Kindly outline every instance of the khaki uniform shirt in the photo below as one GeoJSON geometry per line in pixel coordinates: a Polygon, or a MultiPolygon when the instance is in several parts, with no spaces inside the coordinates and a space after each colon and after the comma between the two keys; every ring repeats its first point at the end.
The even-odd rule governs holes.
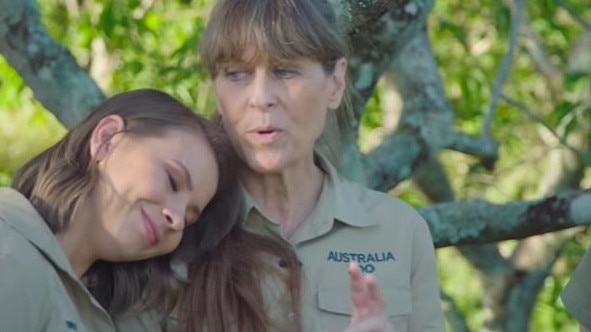
{"type": "MultiPolygon", "coordinates": [[[[386,301],[386,311],[396,332],[419,331],[445,331],[440,304],[440,294],[433,243],[426,223],[414,209],[400,200],[386,194],[368,189],[340,177],[327,161],[320,159],[319,163],[326,173],[323,189],[316,208],[289,241],[302,264],[304,278],[302,288],[302,320],[304,331],[316,332],[325,329],[341,329],[348,326],[352,309],[349,287],[348,262],[357,261],[363,271],[374,274],[386,301]]],[[[294,314],[285,311],[285,289],[278,283],[263,281],[269,314],[288,331],[294,314]]],[[[245,224],[248,230],[280,237],[280,226],[265,216],[257,206],[252,197],[246,194],[245,224]]]]}
{"type": "Polygon", "coordinates": [[[591,329],[591,249],[589,249],[582,260],[577,267],[566,287],[561,294],[561,298],[567,310],[584,326],[589,329],[591,329]]]}
{"type": "Polygon", "coordinates": [[[74,272],[60,245],[44,221],[27,199],[15,190],[0,187],[0,332],[31,332],[46,331],[50,332],[99,331],[114,331],[113,323],[107,313],[89,293],[74,272]]]}

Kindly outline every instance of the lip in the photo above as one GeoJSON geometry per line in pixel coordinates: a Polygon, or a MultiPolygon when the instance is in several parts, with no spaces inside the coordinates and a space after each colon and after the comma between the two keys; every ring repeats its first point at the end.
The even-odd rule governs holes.
{"type": "Polygon", "coordinates": [[[160,240],[160,235],[157,227],[156,224],[152,218],[147,214],[143,208],[141,210],[142,222],[146,231],[146,236],[148,241],[150,245],[154,245],[158,243],[160,240]]]}
{"type": "Polygon", "coordinates": [[[269,144],[274,142],[278,140],[283,136],[284,132],[282,129],[275,127],[269,126],[264,127],[258,127],[248,131],[248,136],[253,140],[258,143],[263,144],[269,144]]]}

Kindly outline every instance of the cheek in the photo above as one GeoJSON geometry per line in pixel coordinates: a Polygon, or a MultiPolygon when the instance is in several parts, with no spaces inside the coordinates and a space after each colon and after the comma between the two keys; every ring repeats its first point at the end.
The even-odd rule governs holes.
{"type": "Polygon", "coordinates": [[[230,100],[228,101],[223,101],[220,103],[218,103],[219,113],[222,117],[224,124],[230,124],[235,126],[238,123],[244,118],[244,110],[240,106],[238,102],[234,100],[230,100]]]}
{"type": "Polygon", "coordinates": [[[224,123],[237,123],[243,120],[246,109],[248,105],[248,94],[244,88],[224,85],[219,83],[218,85],[214,86],[214,90],[216,98],[216,102],[218,113],[224,118],[224,123]]]}
{"type": "Polygon", "coordinates": [[[179,245],[181,241],[182,237],[182,233],[178,232],[179,233],[171,234],[166,240],[166,242],[162,243],[161,249],[161,253],[159,254],[163,255],[168,254],[175,250],[179,245]]]}
{"type": "Polygon", "coordinates": [[[297,115],[298,117],[298,122],[304,125],[309,132],[317,132],[318,130],[322,131],[325,123],[328,110],[327,105],[324,99],[316,96],[304,99],[306,101],[297,108],[299,110],[297,115]]]}
{"type": "Polygon", "coordinates": [[[128,181],[130,182],[130,187],[134,189],[134,193],[137,199],[143,199],[160,203],[167,200],[169,181],[162,167],[156,167],[154,163],[149,163],[145,165],[131,169],[138,172],[134,174],[130,174],[128,181]]]}
{"type": "Polygon", "coordinates": [[[233,101],[236,102],[232,97],[234,93],[232,93],[232,89],[226,87],[222,84],[214,84],[214,92],[216,100],[218,111],[223,116],[227,116],[227,113],[232,111],[233,107],[233,101]]]}
{"type": "Polygon", "coordinates": [[[236,112],[229,111],[229,108],[225,105],[220,105],[218,102],[218,113],[221,117],[221,122],[224,130],[227,135],[231,138],[232,142],[237,142],[235,141],[241,137],[240,133],[246,130],[240,128],[246,128],[246,124],[240,122],[246,118],[240,116],[240,111],[237,115],[236,112]]]}

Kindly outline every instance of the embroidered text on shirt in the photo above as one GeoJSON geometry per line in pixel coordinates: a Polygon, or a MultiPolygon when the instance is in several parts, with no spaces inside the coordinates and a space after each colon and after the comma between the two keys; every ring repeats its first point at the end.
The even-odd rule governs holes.
{"type": "Polygon", "coordinates": [[[395,257],[391,251],[368,253],[356,253],[348,252],[330,251],[328,255],[327,261],[348,263],[349,262],[354,261],[358,262],[363,272],[368,273],[373,273],[375,270],[375,266],[371,263],[380,263],[384,262],[395,261],[395,257]]]}

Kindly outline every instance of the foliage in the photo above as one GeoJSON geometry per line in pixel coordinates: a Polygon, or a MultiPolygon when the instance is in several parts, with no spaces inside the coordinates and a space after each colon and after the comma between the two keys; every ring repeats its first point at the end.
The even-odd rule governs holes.
{"type": "MultiPolygon", "coordinates": [[[[429,21],[430,32],[448,97],[456,112],[456,124],[462,131],[476,135],[480,133],[500,61],[507,50],[511,11],[504,2],[487,0],[483,1],[438,1],[429,21]]],[[[492,133],[501,143],[500,159],[493,172],[485,171],[470,157],[454,152],[445,152],[441,156],[459,198],[482,198],[499,203],[522,199],[531,199],[540,195],[540,181],[546,168],[545,157],[552,148],[542,138],[540,121],[534,121],[523,109],[501,102],[498,107],[492,133]]],[[[572,83],[567,79],[560,82],[558,89],[552,91],[549,80],[542,75],[525,47],[522,34],[520,46],[515,56],[502,92],[523,104],[560,135],[567,137],[567,132],[560,130],[562,124],[572,115],[581,99],[571,100],[572,83]]],[[[550,63],[562,73],[567,73],[573,43],[582,35],[583,29],[568,13],[552,0],[527,2],[527,14],[532,30],[539,36],[550,63]]],[[[534,310],[531,326],[532,331],[576,331],[576,325],[560,303],[558,296],[588,244],[588,240],[582,241],[569,241],[552,276],[547,279],[534,310]]],[[[457,304],[466,317],[471,330],[480,331],[481,289],[461,287],[476,283],[476,276],[466,276],[472,271],[461,267],[456,251],[438,253],[444,289],[457,300],[457,304]]],[[[572,2],[577,13],[591,17],[590,7],[572,2]]],[[[586,74],[577,76],[578,84],[583,85],[582,81],[591,79],[591,67],[586,74]]]]}
{"type": "Polygon", "coordinates": [[[0,57],[0,142],[3,142],[0,146],[0,186],[9,185],[11,176],[21,164],[56,141],[65,132],[63,126],[53,117],[52,113],[45,111],[36,101],[30,90],[26,88],[18,74],[0,57]]]}
{"type": "MultiPolygon", "coordinates": [[[[207,0],[172,0],[168,1],[142,0],[38,0],[44,22],[51,34],[69,48],[81,65],[88,70],[108,94],[136,88],[151,87],[165,90],[202,113],[210,113],[214,107],[209,80],[194,51],[212,2],[207,0]]],[[[449,174],[457,199],[482,198],[499,203],[540,196],[539,182],[546,168],[545,157],[554,148],[544,138],[548,133],[541,123],[547,124],[559,137],[565,138],[591,113],[587,99],[591,77],[585,74],[569,73],[572,46],[584,32],[583,28],[556,0],[527,1],[527,15],[532,31],[539,36],[548,61],[562,76],[554,81],[540,73],[537,65],[523,43],[514,57],[508,81],[504,84],[503,93],[525,106],[530,112],[505,102],[500,102],[493,125],[493,134],[501,143],[500,159],[493,172],[482,169],[475,158],[447,150],[439,156],[449,174]]],[[[438,1],[430,17],[428,27],[448,98],[455,111],[457,130],[474,135],[480,134],[500,62],[507,49],[512,11],[505,2],[490,0],[475,1],[448,0],[438,1]]],[[[65,132],[62,126],[36,102],[30,91],[15,72],[0,57],[0,185],[8,184],[11,175],[20,164],[62,136],[65,132]]],[[[574,323],[556,298],[591,239],[590,235],[581,233],[565,245],[562,256],[540,295],[532,319],[532,330],[551,331],[574,331],[574,323]]],[[[452,248],[437,251],[443,289],[452,296],[471,330],[478,331],[482,324],[482,288],[468,263],[452,248]]],[[[382,125],[381,103],[384,86],[382,81],[367,106],[361,122],[360,137],[362,149],[368,149],[382,125]]],[[[428,202],[410,181],[406,181],[392,191],[415,206],[424,206],[428,202]]],[[[591,18],[591,8],[583,2],[573,2],[569,5],[585,20],[591,18]]],[[[512,243],[503,243],[501,247],[511,247],[512,243]]]]}
{"type": "Polygon", "coordinates": [[[71,5],[72,1],[54,0],[42,0],[38,2],[42,11],[45,23],[52,35],[68,47],[83,66],[87,67],[93,76],[108,94],[139,88],[157,88],[168,92],[201,112],[211,112],[213,107],[207,75],[200,66],[196,54],[196,46],[207,15],[210,9],[210,1],[202,0],[151,1],[144,0],[100,1],[92,0],[80,1],[78,5],[71,5]]]}
{"type": "MultiPolygon", "coordinates": [[[[573,129],[580,127],[590,114],[591,68],[585,73],[570,73],[573,49],[572,45],[582,36],[584,28],[553,0],[526,3],[528,19],[534,33],[538,36],[552,66],[563,75],[556,87],[540,71],[531,55],[524,46],[524,36],[514,57],[508,78],[503,87],[503,93],[528,108],[519,108],[509,103],[499,103],[492,131],[494,136],[501,144],[499,161],[492,172],[482,168],[476,158],[452,151],[445,151],[438,157],[446,168],[457,199],[482,198],[492,202],[502,203],[516,200],[537,198],[542,195],[540,183],[548,164],[545,158],[556,147],[548,144],[544,137],[549,135],[547,127],[561,138],[566,139],[573,129]]],[[[448,98],[455,111],[457,129],[463,132],[477,136],[482,132],[484,116],[492,95],[494,81],[502,58],[507,51],[511,17],[511,11],[505,1],[438,1],[429,19],[429,32],[448,98]]],[[[566,243],[562,256],[541,292],[532,317],[531,329],[535,331],[576,331],[577,326],[560,302],[558,296],[589,244],[590,235],[582,235],[566,243]]],[[[444,290],[456,300],[456,304],[472,331],[482,330],[482,290],[474,271],[455,249],[438,250],[439,273],[444,290]]],[[[369,102],[362,119],[361,142],[362,150],[374,146],[372,133],[381,129],[380,97],[384,90],[384,84],[379,84],[376,93],[369,102]]],[[[426,199],[410,181],[405,181],[391,192],[418,207],[427,205],[426,199]]],[[[573,3],[574,12],[591,19],[590,7],[573,3]]],[[[500,244],[501,252],[513,246],[512,241],[500,244]]],[[[582,182],[591,181],[587,175],[582,182]]]]}

